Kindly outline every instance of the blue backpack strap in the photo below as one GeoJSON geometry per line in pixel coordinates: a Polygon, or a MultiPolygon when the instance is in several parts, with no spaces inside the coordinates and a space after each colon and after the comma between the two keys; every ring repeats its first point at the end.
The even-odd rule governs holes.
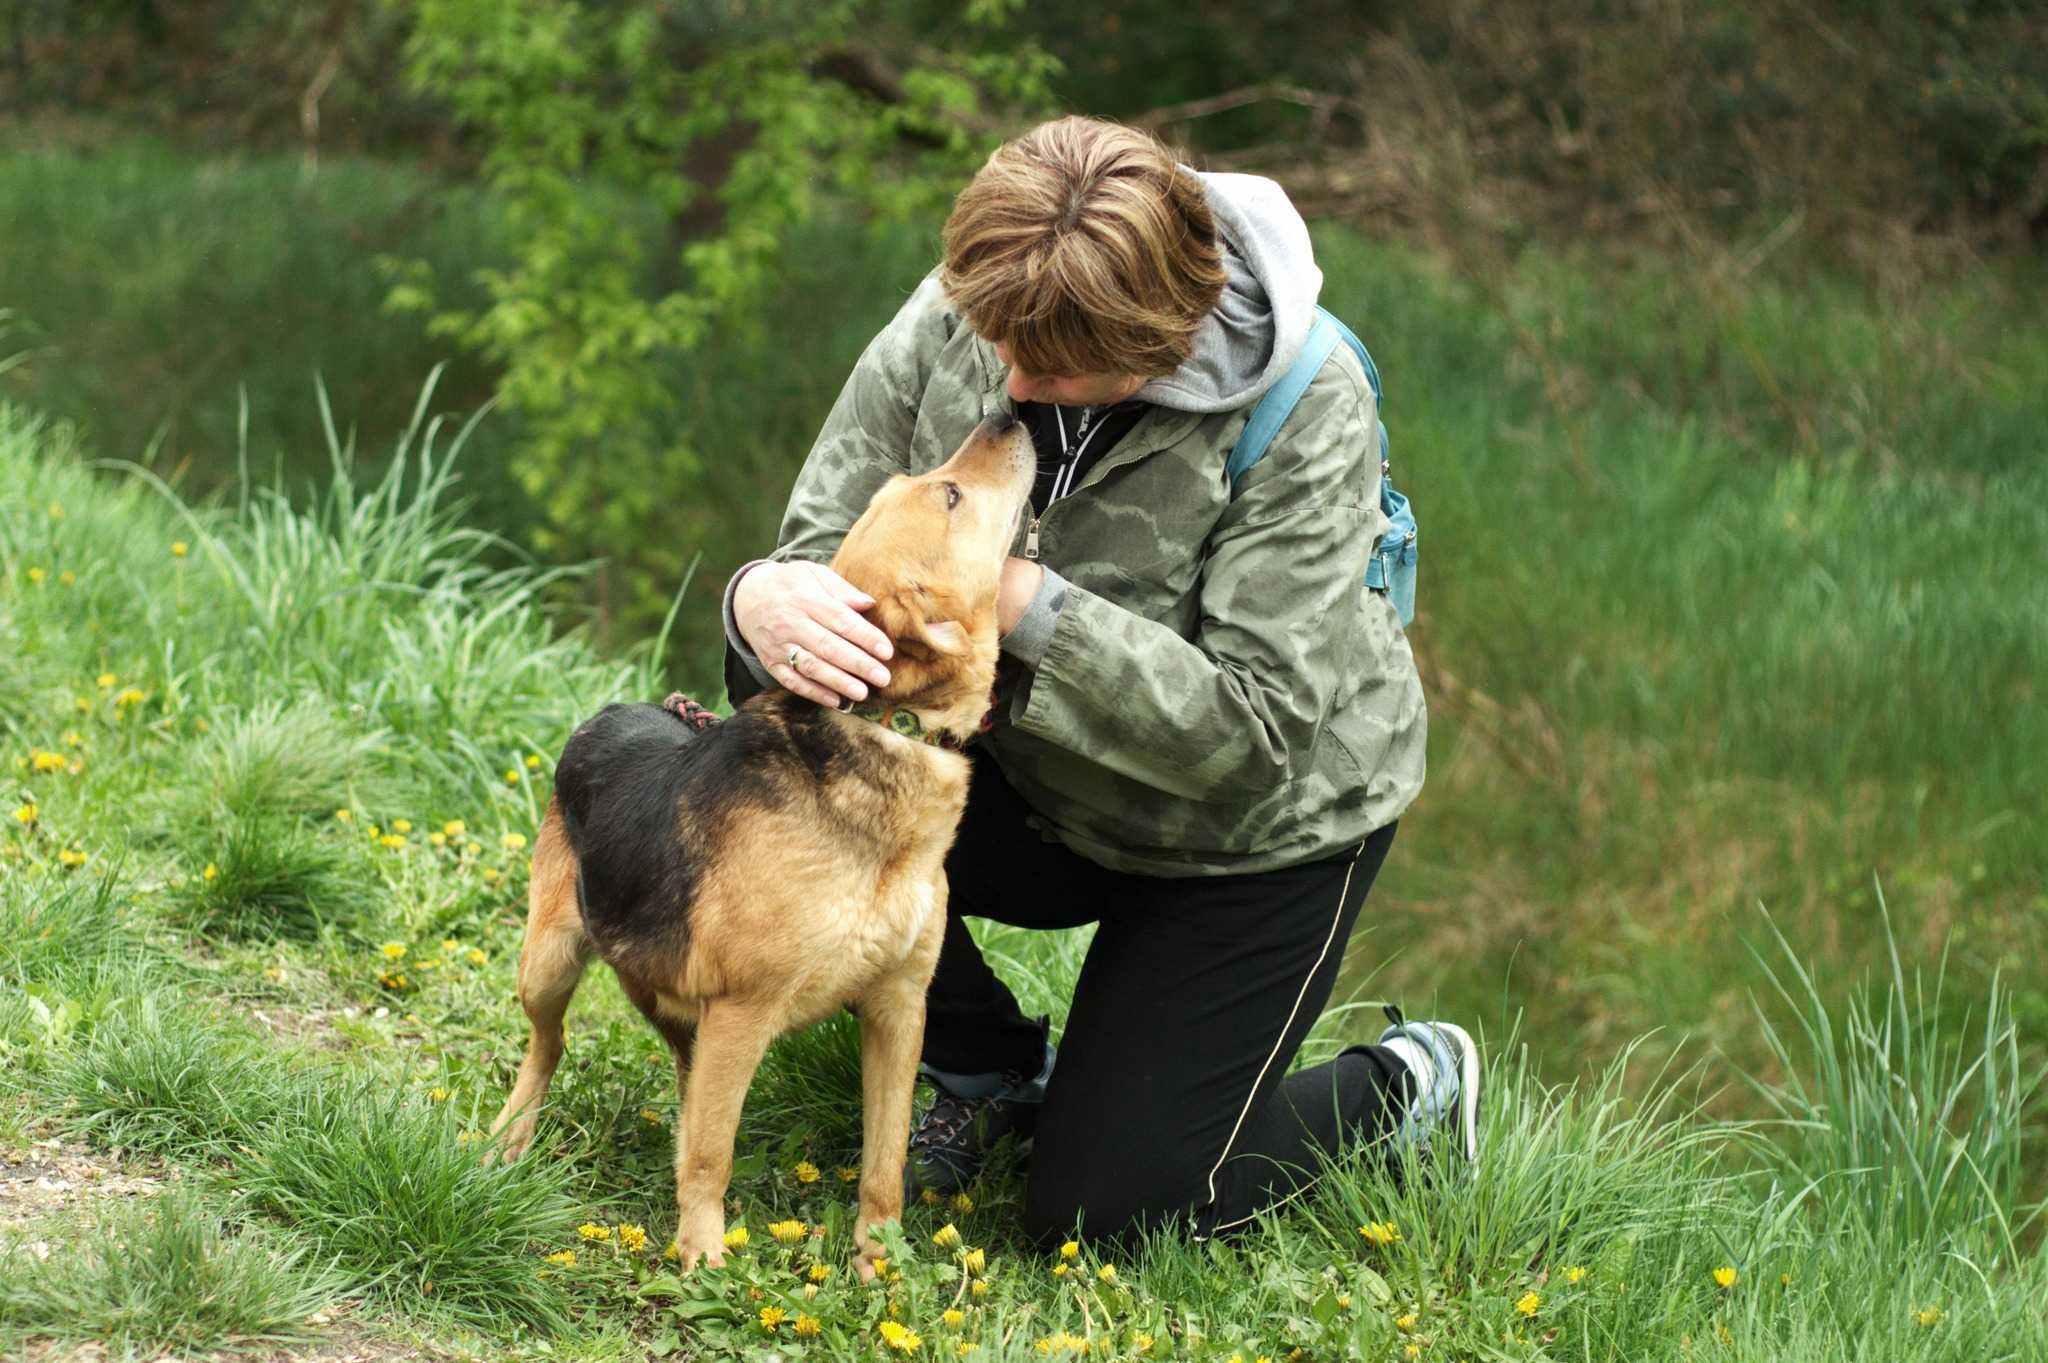
{"type": "MultiPolygon", "coordinates": [[[[1243,475],[1263,457],[1276,434],[1340,341],[1349,346],[1361,362],[1378,407],[1383,399],[1380,376],[1367,348],[1344,323],[1319,306],[1308,338],[1301,353],[1280,380],[1258,401],[1225,468],[1233,496],[1243,475]]],[[[1388,479],[1390,442],[1384,421],[1379,421],[1378,430],[1381,464],[1381,507],[1390,524],[1368,563],[1364,585],[1388,595],[1404,625],[1412,620],[1414,607],[1417,525],[1407,498],[1393,489],[1388,479]]]]}
{"type": "Polygon", "coordinates": [[[1234,496],[1242,476],[1264,456],[1271,442],[1340,340],[1341,324],[1319,307],[1313,327],[1299,356],[1284,375],[1261,397],[1229,458],[1226,469],[1234,496]]]}

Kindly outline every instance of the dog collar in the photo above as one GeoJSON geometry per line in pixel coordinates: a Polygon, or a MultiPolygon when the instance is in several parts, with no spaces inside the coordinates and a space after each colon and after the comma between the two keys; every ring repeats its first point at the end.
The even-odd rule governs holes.
{"type": "Polygon", "coordinates": [[[994,708],[986,711],[974,731],[963,735],[950,729],[927,728],[920,717],[911,709],[871,702],[854,704],[842,712],[878,724],[905,738],[954,751],[963,750],[970,741],[993,728],[994,708]]]}

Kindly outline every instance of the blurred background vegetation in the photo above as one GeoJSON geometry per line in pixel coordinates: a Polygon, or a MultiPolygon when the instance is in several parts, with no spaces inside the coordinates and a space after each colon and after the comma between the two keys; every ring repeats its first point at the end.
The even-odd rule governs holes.
{"type": "MultiPolygon", "coordinates": [[[[1565,1069],[1663,1025],[1758,1059],[1738,981],[1759,900],[1843,988],[1880,950],[1874,887],[1881,878],[1917,947],[1955,942],[1970,972],[2020,971],[2048,949],[2048,721],[2038,684],[2048,657],[2047,323],[2041,313],[2048,225],[2048,10],[2022,1],[1790,0],[1410,6],[1311,0],[1263,4],[726,0],[12,0],[0,13],[0,395],[77,422],[99,456],[144,461],[190,494],[232,496],[241,466],[303,492],[326,480],[329,446],[315,380],[372,474],[438,363],[437,406],[465,413],[496,400],[464,454],[468,517],[502,536],[501,556],[594,565],[559,586],[560,613],[615,650],[649,636],[681,588],[672,670],[678,686],[716,691],[717,592],[733,567],[770,546],[790,479],[855,356],[933,261],[946,201],[996,140],[1071,108],[1152,126],[1204,165],[1277,177],[1313,220],[1329,305],[1364,334],[1386,376],[1397,460],[1427,534],[1418,647],[1431,697],[1431,775],[1353,958],[1368,992],[1428,992],[1494,1019],[1521,1008],[1565,1069]]],[[[2048,1039],[2048,989],[2023,971],[2019,1009],[2032,1044],[2048,1039]]]]}

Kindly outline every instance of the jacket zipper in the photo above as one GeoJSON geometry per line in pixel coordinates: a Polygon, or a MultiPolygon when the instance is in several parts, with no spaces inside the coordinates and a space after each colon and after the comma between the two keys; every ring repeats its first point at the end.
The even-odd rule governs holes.
{"type": "MultiPolygon", "coordinates": [[[[1056,472],[1047,500],[1047,513],[1062,494],[1062,484],[1065,483],[1067,492],[1071,492],[1072,476],[1080,458],[1090,442],[1090,427],[1096,415],[1094,407],[1085,407],[1076,430],[1076,445],[1066,449],[1056,472]]],[[[1039,556],[1040,515],[1035,512],[1028,524],[1024,557],[1035,562],[1039,556]]],[[[1065,430],[1059,407],[1054,407],[1055,417],[1065,446],[1065,430]]]]}

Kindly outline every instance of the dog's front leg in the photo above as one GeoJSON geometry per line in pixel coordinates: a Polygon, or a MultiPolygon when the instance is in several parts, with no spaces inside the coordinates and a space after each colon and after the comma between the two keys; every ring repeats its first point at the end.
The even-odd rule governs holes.
{"type": "MultiPolygon", "coordinates": [[[[705,1004],[697,1025],[693,1056],[689,1058],[682,1113],[677,1127],[676,1180],[679,1216],[677,1247],[684,1271],[692,1270],[701,1259],[715,1266],[723,1263],[724,1197],[730,1180],[735,1136],[745,1094],[777,1029],[774,1020],[762,1010],[722,998],[705,1004]]],[[[679,1073],[685,1062],[678,1056],[679,1073]]]]}
{"type": "Polygon", "coordinates": [[[857,1004],[862,1033],[863,1098],[863,1155],[854,1267],[863,1282],[872,1282],[882,1250],[868,1229],[901,1217],[903,1181],[917,1066],[924,1035],[926,997],[943,938],[947,885],[941,872],[931,893],[933,902],[915,946],[899,970],[878,982],[857,1004]]]}

